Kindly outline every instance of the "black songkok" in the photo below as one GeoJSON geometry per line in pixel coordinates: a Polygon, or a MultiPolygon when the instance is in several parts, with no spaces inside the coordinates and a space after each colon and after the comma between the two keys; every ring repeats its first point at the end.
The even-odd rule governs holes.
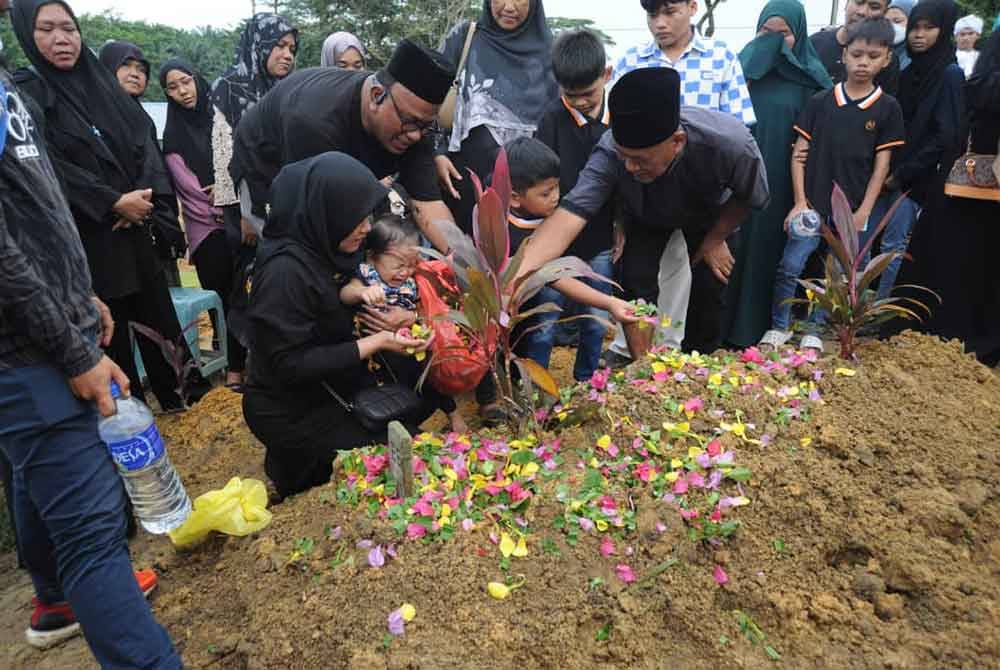
{"type": "Polygon", "coordinates": [[[426,48],[405,37],[398,45],[394,51],[386,70],[395,80],[411,91],[418,97],[434,105],[440,105],[444,100],[457,75],[450,61],[437,52],[426,48]]]}
{"type": "Polygon", "coordinates": [[[678,129],[680,114],[680,77],[674,68],[657,67],[633,70],[622,77],[612,89],[609,98],[609,107],[613,137],[616,143],[625,148],[640,149],[656,145],[666,140],[678,129]]]}

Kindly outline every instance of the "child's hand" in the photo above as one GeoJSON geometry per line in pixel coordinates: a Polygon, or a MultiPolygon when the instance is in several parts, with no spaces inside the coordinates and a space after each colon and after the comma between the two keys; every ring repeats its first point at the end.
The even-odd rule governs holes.
{"type": "Polygon", "coordinates": [[[784,222],[784,231],[788,233],[791,220],[796,217],[800,213],[809,209],[808,203],[796,203],[793,208],[789,213],[784,222]]]}
{"type": "Polygon", "coordinates": [[[466,434],[469,432],[469,428],[460,411],[456,410],[456,411],[448,415],[451,431],[458,434],[466,434]]]}
{"type": "Polygon", "coordinates": [[[863,212],[861,209],[853,213],[853,220],[854,226],[857,231],[863,231],[867,228],[870,217],[870,213],[863,212]]]}
{"type": "Polygon", "coordinates": [[[365,286],[360,292],[359,295],[362,302],[367,305],[377,305],[385,303],[385,294],[383,289],[380,285],[365,286]]]}

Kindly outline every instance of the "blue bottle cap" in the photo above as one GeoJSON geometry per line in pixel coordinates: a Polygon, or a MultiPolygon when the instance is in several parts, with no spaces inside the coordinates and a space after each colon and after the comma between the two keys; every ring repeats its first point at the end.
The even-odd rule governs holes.
{"type": "Polygon", "coordinates": [[[113,399],[118,399],[122,396],[121,390],[116,382],[112,381],[110,385],[110,391],[113,399]]]}

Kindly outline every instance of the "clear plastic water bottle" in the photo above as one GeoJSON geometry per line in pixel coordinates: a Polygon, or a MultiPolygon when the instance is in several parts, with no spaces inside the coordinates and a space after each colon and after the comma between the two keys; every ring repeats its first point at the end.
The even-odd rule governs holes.
{"type": "Polygon", "coordinates": [[[801,239],[808,239],[819,235],[822,222],[821,216],[815,211],[811,209],[807,209],[798,213],[789,223],[789,229],[792,236],[801,239]]]}
{"type": "Polygon", "coordinates": [[[114,415],[102,419],[98,426],[101,439],[106,443],[119,471],[140,523],[151,534],[164,534],[180,526],[191,513],[192,505],[179,476],[168,458],[162,438],[158,430],[151,410],[134,396],[123,398],[117,384],[112,383],[111,390],[118,409],[114,415]]]}

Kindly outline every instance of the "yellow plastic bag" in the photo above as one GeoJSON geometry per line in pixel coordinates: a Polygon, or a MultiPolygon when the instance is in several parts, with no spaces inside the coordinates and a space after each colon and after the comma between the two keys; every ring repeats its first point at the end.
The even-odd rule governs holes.
{"type": "Polygon", "coordinates": [[[238,477],[233,477],[223,489],[208,492],[195,499],[192,513],[183,525],[168,534],[176,547],[187,547],[202,541],[210,532],[215,531],[234,536],[245,536],[265,528],[272,520],[272,513],[266,509],[268,498],[266,489],[262,481],[251,479],[242,480],[238,477]]]}

